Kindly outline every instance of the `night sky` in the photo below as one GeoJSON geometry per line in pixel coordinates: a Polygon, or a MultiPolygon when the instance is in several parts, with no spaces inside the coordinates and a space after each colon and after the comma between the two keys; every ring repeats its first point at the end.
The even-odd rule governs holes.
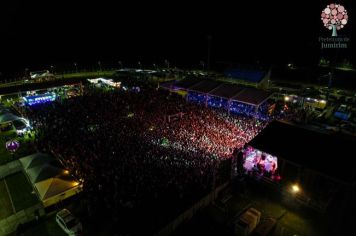
{"type": "MultiPolygon", "coordinates": [[[[31,70],[45,68],[52,64],[71,63],[75,61],[82,66],[94,64],[99,60],[105,63],[117,63],[120,59],[126,66],[131,66],[139,60],[146,65],[162,63],[167,58],[173,65],[197,67],[200,60],[206,60],[209,34],[212,38],[212,64],[216,65],[222,62],[257,63],[275,64],[292,62],[305,65],[314,65],[322,54],[318,40],[318,36],[330,36],[331,32],[324,28],[320,19],[321,11],[330,1],[258,1],[251,0],[244,2],[224,3],[212,4],[207,1],[192,4],[180,1],[175,3],[168,1],[157,3],[150,1],[123,3],[119,1],[111,2],[97,1],[97,3],[53,0],[44,2],[11,0],[0,4],[1,50],[1,60],[0,71],[4,72],[24,70],[27,66],[31,70]]],[[[350,20],[344,29],[338,32],[355,40],[353,13],[356,9],[350,0],[343,0],[342,3],[349,12],[350,20]]],[[[348,58],[355,64],[355,58],[351,58],[355,48],[353,41],[348,49],[341,51],[339,58],[348,58]]]]}

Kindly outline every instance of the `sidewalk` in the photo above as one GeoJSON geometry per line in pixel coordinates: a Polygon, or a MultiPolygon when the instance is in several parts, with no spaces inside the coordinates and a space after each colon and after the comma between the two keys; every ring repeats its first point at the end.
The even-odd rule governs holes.
{"type": "Polygon", "coordinates": [[[0,221],[0,236],[7,235],[15,231],[20,223],[24,224],[25,223],[31,221],[35,219],[35,212],[38,211],[40,216],[46,215],[45,214],[43,207],[41,203],[39,203],[35,205],[26,209],[20,211],[0,221]]]}
{"type": "Polygon", "coordinates": [[[4,178],[9,175],[16,173],[22,170],[22,166],[19,160],[16,160],[0,166],[0,179],[4,178]]]}
{"type": "MultiPolygon", "coordinates": [[[[33,220],[35,217],[35,211],[39,211],[40,215],[45,215],[43,207],[41,203],[39,203],[35,205],[25,209],[19,211],[1,220],[0,221],[0,236],[7,235],[12,232],[15,231],[19,223],[24,223],[33,220]]],[[[17,173],[22,171],[22,166],[19,160],[16,160],[0,166],[0,179],[3,179],[10,175],[17,173]]]]}

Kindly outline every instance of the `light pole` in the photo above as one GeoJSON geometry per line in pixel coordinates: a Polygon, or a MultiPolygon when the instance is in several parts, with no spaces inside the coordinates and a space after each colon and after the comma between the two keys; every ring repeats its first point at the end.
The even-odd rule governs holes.
{"type": "Polygon", "coordinates": [[[122,61],[118,61],[119,67],[121,70],[123,68],[122,61]]]}
{"type": "Polygon", "coordinates": [[[205,68],[205,64],[204,61],[200,61],[200,67],[201,65],[203,72],[205,68]]]}
{"type": "Polygon", "coordinates": [[[168,70],[170,68],[170,64],[168,60],[166,58],[165,63],[165,64],[168,70]]]}
{"type": "Polygon", "coordinates": [[[54,74],[54,66],[52,65],[50,66],[51,70],[51,73],[54,74]]]}
{"type": "Polygon", "coordinates": [[[102,62],[98,61],[99,71],[102,71],[101,63],[102,62]]]}
{"type": "Polygon", "coordinates": [[[78,63],[74,62],[75,70],[76,68],[76,73],[78,73],[78,69],[77,64],[78,63]]]}
{"type": "Polygon", "coordinates": [[[26,80],[29,76],[29,69],[27,68],[25,68],[25,78],[26,80]]]}
{"type": "Polygon", "coordinates": [[[333,66],[331,70],[328,74],[328,88],[326,96],[326,100],[329,101],[329,98],[331,90],[333,77],[334,69],[334,68],[333,66]]]}
{"type": "Polygon", "coordinates": [[[208,47],[207,62],[207,71],[209,74],[210,68],[210,64],[211,54],[210,56],[211,52],[211,46],[212,36],[210,35],[208,35],[208,47]]]}

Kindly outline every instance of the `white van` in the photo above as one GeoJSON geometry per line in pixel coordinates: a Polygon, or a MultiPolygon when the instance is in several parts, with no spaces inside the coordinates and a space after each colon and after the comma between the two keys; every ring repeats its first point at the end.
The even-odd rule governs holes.
{"type": "Polygon", "coordinates": [[[57,213],[56,216],[56,221],[61,228],[69,235],[80,235],[82,232],[82,225],[78,219],[68,210],[67,209],[63,209],[57,213]]]}

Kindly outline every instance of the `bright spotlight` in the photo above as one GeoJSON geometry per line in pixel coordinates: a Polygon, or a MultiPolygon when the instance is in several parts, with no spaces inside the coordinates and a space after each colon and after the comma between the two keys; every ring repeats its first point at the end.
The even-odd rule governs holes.
{"type": "Polygon", "coordinates": [[[284,99],[286,102],[289,101],[290,101],[290,97],[289,96],[285,96],[284,99]]]}

